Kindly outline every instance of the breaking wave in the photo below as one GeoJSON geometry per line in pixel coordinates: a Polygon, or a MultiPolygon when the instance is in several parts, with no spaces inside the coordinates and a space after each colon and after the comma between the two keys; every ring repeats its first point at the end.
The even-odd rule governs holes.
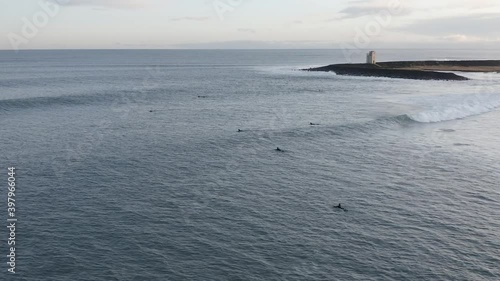
{"type": "Polygon", "coordinates": [[[500,94],[475,94],[477,95],[457,96],[451,96],[452,100],[450,100],[450,95],[445,99],[432,100],[437,104],[431,106],[427,109],[416,113],[407,114],[408,118],[414,121],[424,123],[432,123],[460,119],[489,112],[499,107],[500,107],[500,94]]]}

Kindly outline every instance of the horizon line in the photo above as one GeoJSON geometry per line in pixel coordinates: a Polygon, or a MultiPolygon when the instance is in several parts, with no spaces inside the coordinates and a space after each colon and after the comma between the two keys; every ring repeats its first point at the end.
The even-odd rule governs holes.
{"type": "MultiPolygon", "coordinates": [[[[346,50],[342,48],[136,48],[129,48],[131,49],[123,48],[61,48],[49,49],[41,48],[39,49],[21,49],[17,50],[11,49],[0,49],[1,52],[10,51],[14,52],[33,51],[166,51],[170,50],[175,51],[198,51],[202,50],[211,51],[225,51],[223,50],[235,51],[242,50],[240,51],[261,50],[330,50],[346,50]]],[[[498,48],[439,48],[433,47],[435,48],[359,48],[361,49],[356,48],[346,49],[349,50],[498,50],[498,48]]]]}

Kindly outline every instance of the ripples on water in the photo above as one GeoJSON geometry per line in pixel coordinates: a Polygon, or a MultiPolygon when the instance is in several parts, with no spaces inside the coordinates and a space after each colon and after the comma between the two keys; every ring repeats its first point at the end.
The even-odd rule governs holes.
{"type": "MultiPolygon", "coordinates": [[[[4,163],[17,166],[19,183],[19,280],[496,280],[500,278],[500,211],[498,130],[500,77],[493,75],[471,74],[475,80],[463,82],[434,82],[348,77],[294,71],[304,66],[342,61],[341,51],[160,51],[74,52],[22,52],[22,58],[11,53],[0,53],[0,64],[4,66],[0,80],[1,149],[4,163]],[[349,211],[341,213],[331,207],[341,202],[349,211]],[[286,152],[273,151],[278,146],[286,152]]],[[[398,59],[409,54],[400,50],[385,59],[398,59]]],[[[417,54],[423,59],[436,57],[436,51],[417,54]]],[[[470,58],[468,52],[457,53],[452,56],[470,58]]]]}

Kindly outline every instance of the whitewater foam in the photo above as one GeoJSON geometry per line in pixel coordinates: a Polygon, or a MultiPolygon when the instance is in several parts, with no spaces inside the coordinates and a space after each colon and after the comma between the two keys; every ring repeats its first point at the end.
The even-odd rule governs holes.
{"type": "Polygon", "coordinates": [[[489,112],[499,107],[500,107],[500,94],[477,94],[473,95],[455,95],[451,96],[452,100],[451,101],[449,96],[444,100],[430,98],[439,105],[433,105],[428,109],[416,113],[406,114],[409,118],[417,122],[426,123],[432,123],[460,119],[489,112]]]}
{"type": "Polygon", "coordinates": [[[307,69],[316,67],[320,67],[316,65],[303,65],[299,66],[284,65],[280,66],[274,66],[254,67],[253,69],[257,71],[274,75],[300,76],[307,77],[331,77],[335,73],[321,72],[323,73],[317,72],[311,72],[303,71],[303,69],[307,69]]]}

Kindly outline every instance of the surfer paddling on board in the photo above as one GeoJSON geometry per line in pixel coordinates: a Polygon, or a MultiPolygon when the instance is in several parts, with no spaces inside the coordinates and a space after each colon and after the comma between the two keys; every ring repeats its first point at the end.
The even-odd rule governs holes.
{"type": "Polygon", "coordinates": [[[346,212],[348,211],[348,210],[341,206],[340,202],[337,206],[334,206],[334,208],[340,209],[346,212]]]}

